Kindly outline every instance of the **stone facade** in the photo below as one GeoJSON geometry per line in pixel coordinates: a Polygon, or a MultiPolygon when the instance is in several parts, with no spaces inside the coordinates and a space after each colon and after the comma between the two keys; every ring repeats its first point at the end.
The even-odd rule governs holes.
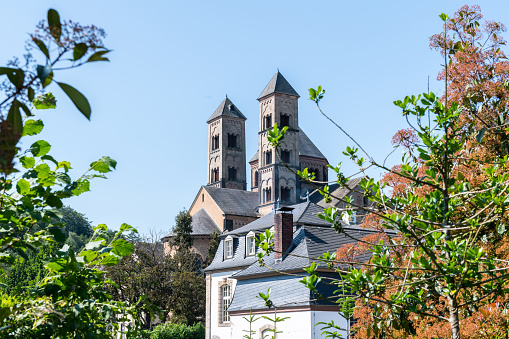
{"type": "Polygon", "coordinates": [[[246,190],[246,163],[245,140],[245,121],[246,119],[227,97],[220,105],[208,121],[209,126],[208,131],[208,150],[207,185],[215,187],[246,190]]]}

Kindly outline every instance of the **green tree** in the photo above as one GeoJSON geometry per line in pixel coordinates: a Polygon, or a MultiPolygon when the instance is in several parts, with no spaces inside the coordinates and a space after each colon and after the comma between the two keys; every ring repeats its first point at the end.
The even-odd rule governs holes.
{"type": "MultiPolygon", "coordinates": [[[[389,168],[373,157],[339,125],[333,123],[354,142],[354,147],[347,147],[343,154],[357,165],[364,177],[359,184],[363,192],[374,204],[368,209],[347,198],[334,197],[349,207],[364,211],[377,218],[378,239],[357,239],[371,255],[368,262],[336,258],[336,254],[326,253],[315,259],[325,265],[335,265],[339,277],[332,282],[339,287],[336,292],[341,303],[350,303],[357,298],[370,305],[373,324],[368,328],[367,337],[383,337],[387,331],[395,330],[415,334],[414,320],[432,318],[447,325],[451,339],[461,338],[461,316],[467,316],[488,302],[494,302],[508,292],[509,277],[507,261],[497,256],[496,252],[487,252],[487,230],[495,230],[500,234],[506,233],[506,212],[509,205],[509,175],[507,171],[508,157],[504,151],[491,150],[489,159],[478,159],[472,150],[482,149],[484,140],[507,135],[506,123],[479,129],[475,123],[465,127],[458,119],[467,112],[474,119],[482,109],[484,98],[476,98],[477,104],[464,107],[448,99],[447,77],[450,51],[459,47],[444,43],[444,58],[446,87],[444,97],[440,98],[431,92],[394,101],[415,132],[416,138],[405,151],[399,172],[389,168]],[[373,167],[386,171],[408,182],[408,189],[390,196],[384,182],[378,182],[366,175],[365,170],[373,167]],[[483,181],[477,186],[472,182],[478,179],[462,173],[465,167],[483,175],[483,181]],[[387,230],[397,231],[397,236],[388,236],[387,230]]],[[[346,214],[331,206],[319,216],[330,222],[338,232],[342,232],[341,214],[346,214]]],[[[318,265],[313,264],[307,271],[311,276],[302,278],[302,282],[312,290],[319,279],[318,265]]],[[[273,146],[279,148],[286,131],[275,126],[269,133],[273,146]]],[[[309,90],[311,99],[316,103],[320,112],[328,118],[319,106],[325,91],[320,88],[309,90]]],[[[348,178],[338,166],[329,166],[337,175],[337,183],[347,188],[348,178]]],[[[447,41],[447,28],[456,23],[442,13],[444,25],[443,40],[447,41]]],[[[313,178],[306,170],[298,173],[305,181],[313,182],[313,178]]],[[[262,247],[271,250],[270,236],[262,238],[262,247]]],[[[469,23],[469,34],[475,35],[477,24],[473,21],[469,23]]],[[[327,200],[332,197],[326,188],[320,190],[327,200]]],[[[500,118],[503,123],[508,114],[505,110],[500,118]]]]}
{"type": "Polygon", "coordinates": [[[213,232],[211,235],[211,239],[208,246],[207,252],[207,256],[203,266],[206,267],[211,263],[214,258],[220,243],[219,234],[218,232],[213,232]]]}
{"type": "MultiPolygon", "coordinates": [[[[90,118],[91,110],[88,101],[83,94],[70,85],[58,81],[55,71],[57,64],[66,69],[79,67],[91,62],[108,60],[104,55],[110,51],[102,45],[103,31],[95,26],[84,26],[72,21],[61,21],[57,11],[49,9],[47,20],[40,23],[35,34],[30,35],[27,50],[41,52],[43,63],[36,65],[36,60],[30,52],[22,69],[16,61],[9,63],[8,67],[0,67],[0,77],[6,79],[0,87],[4,95],[0,102],[0,232],[0,276],[4,276],[7,269],[15,265],[18,256],[26,260],[29,252],[48,245],[59,246],[45,266],[47,271],[34,286],[18,295],[8,296],[2,293],[0,300],[0,337],[61,338],[77,337],[110,338],[119,334],[121,322],[129,326],[123,332],[136,337],[140,332],[140,304],[146,305],[142,311],[149,312],[157,311],[141,297],[134,305],[112,300],[105,287],[108,283],[101,268],[117,264],[122,258],[132,252],[134,246],[121,238],[124,233],[137,231],[127,224],[123,224],[113,237],[109,239],[107,227],[101,224],[94,228],[91,238],[82,251],[78,252],[65,245],[67,237],[61,223],[53,224],[51,219],[64,217],[58,210],[64,206],[62,200],[89,191],[91,180],[111,171],[116,167],[116,161],[106,156],[91,163],[90,167],[80,178],[72,179],[68,172],[72,165],[67,161],[59,161],[50,155],[51,146],[47,141],[38,140],[25,150],[18,146],[20,139],[25,136],[35,136],[42,131],[44,124],[42,120],[34,118],[36,110],[56,108],[56,99],[46,88],[53,83],[61,88],[85,117],[90,118]],[[35,93],[43,93],[36,98],[35,93]]],[[[5,288],[5,283],[1,281],[1,287],[5,288]]]]}
{"type": "Polygon", "coordinates": [[[193,245],[193,240],[191,235],[192,231],[192,218],[188,211],[184,209],[178,213],[175,219],[176,224],[173,228],[173,235],[171,239],[171,245],[180,249],[190,249],[193,245]]]}
{"type": "MultiPolygon", "coordinates": [[[[116,283],[110,286],[111,295],[116,299],[131,303],[137,301],[143,294],[153,303],[166,311],[162,319],[164,321],[168,320],[168,315],[171,314],[170,321],[183,323],[191,325],[202,319],[205,314],[205,281],[201,274],[196,254],[187,249],[180,250],[172,255],[164,253],[163,245],[160,241],[160,236],[153,232],[150,236],[131,239],[135,248],[132,254],[123,258],[118,265],[107,268],[107,276],[116,283]]],[[[150,328],[153,319],[148,314],[143,320],[145,328],[150,328]]]]}

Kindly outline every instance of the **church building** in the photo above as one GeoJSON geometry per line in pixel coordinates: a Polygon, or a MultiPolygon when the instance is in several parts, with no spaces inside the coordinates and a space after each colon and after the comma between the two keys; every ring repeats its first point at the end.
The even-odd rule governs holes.
{"type": "MultiPolygon", "coordinates": [[[[266,268],[272,267],[279,272],[299,274],[311,263],[306,257],[315,257],[327,251],[334,252],[344,244],[352,241],[350,237],[335,232],[328,223],[317,217],[324,208],[330,206],[312,186],[302,181],[293,171],[308,169],[315,173],[316,181],[324,183],[328,181],[328,161],[299,126],[298,94],[278,70],[258,97],[259,106],[258,125],[258,150],[249,161],[251,188],[247,190],[246,145],[245,130],[246,116],[227,96],[208,119],[207,183],[200,188],[189,209],[192,219],[194,250],[205,259],[212,232],[218,232],[220,243],[214,259],[205,270],[207,294],[206,319],[206,339],[241,338],[248,323],[243,319],[251,310],[258,315],[274,315],[255,296],[271,287],[274,294],[274,306],[291,318],[280,328],[284,331],[277,338],[322,338],[320,329],[313,326],[318,322],[331,320],[347,329],[351,321],[339,315],[332,293],[335,288],[325,284],[318,285],[316,292],[329,297],[327,302],[317,300],[316,296],[299,283],[300,278],[291,277],[266,268]],[[256,259],[257,248],[255,238],[267,229],[275,232],[275,249],[290,255],[273,254],[265,259],[266,267],[260,267],[256,259]],[[280,127],[289,127],[278,155],[267,139],[268,131],[276,124],[280,127]]],[[[330,192],[340,198],[348,196],[360,206],[368,206],[358,185],[360,179],[352,179],[344,188],[336,184],[330,185],[330,192]]],[[[343,221],[345,232],[365,236],[371,231],[356,226],[361,220],[354,215],[352,219],[343,221]]],[[[270,323],[261,319],[253,338],[263,338],[272,328],[270,323]]],[[[341,208],[345,207],[341,201],[333,199],[332,205],[341,208]]],[[[322,266],[321,271],[334,275],[334,270],[322,266]]],[[[162,239],[167,242],[172,233],[162,239]]]]}

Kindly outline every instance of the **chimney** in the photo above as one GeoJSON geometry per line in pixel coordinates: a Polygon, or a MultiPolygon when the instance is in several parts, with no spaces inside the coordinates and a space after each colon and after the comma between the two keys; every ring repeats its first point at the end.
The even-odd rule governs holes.
{"type": "Polygon", "coordinates": [[[285,206],[275,210],[274,219],[274,229],[275,233],[274,240],[274,247],[275,251],[274,255],[275,259],[275,262],[281,262],[283,254],[277,252],[283,252],[287,251],[290,247],[292,243],[293,237],[293,217],[292,212],[293,208],[285,206]]]}

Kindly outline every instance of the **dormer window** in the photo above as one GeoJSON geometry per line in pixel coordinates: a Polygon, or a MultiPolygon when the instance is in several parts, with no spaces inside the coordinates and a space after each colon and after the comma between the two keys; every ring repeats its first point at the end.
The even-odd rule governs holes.
{"type": "Polygon", "coordinates": [[[255,255],[256,251],[256,242],[255,233],[251,231],[246,236],[246,255],[249,256],[255,255]]]}
{"type": "Polygon", "coordinates": [[[225,257],[226,259],[233,258],[233,238],[230,236],[225,239],[225,257]]]}

